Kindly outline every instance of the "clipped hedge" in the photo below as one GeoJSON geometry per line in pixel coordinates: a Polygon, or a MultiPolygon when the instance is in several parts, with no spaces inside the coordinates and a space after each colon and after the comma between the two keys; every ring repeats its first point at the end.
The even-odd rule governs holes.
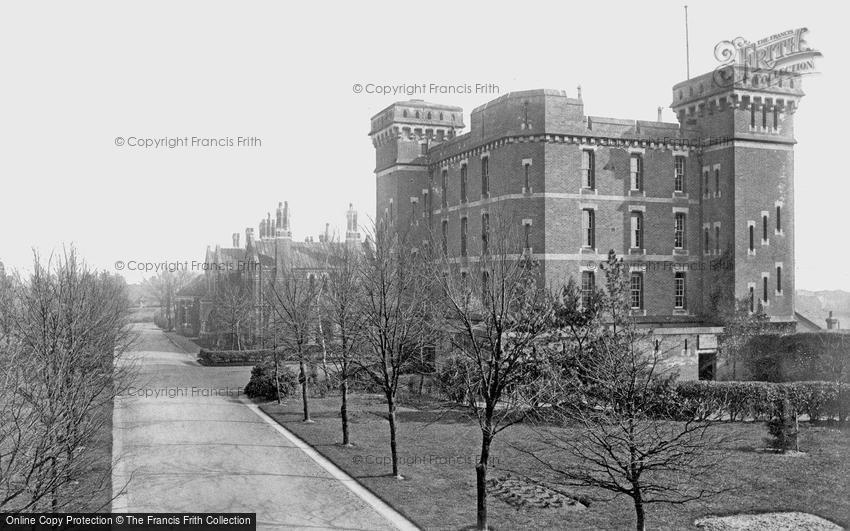
{"type": "MultiPolygon", "coordinates": [[[[254,366],[266,360],[272,359],[274,355],[274,349],[255,349],[235,351],[236,350],[223,350],[201,349],[198,355],[198,362],[203,365],[212,366],[254,366]]],[[[321,355],[322,350],[320,345],[306,345],[306,350],[308,358],[315,358],[321,355]]],[[[278,349],[279,359],[291,361],[296,359],[294,351],[278,349]]]]}
{"type": "Polygon", "coordinates": [[[198,355],[198,362],[203,365],[212,366],[252,366],[262,362],[273,357],[273,351],[269,349],[243,350],[242,351],[224,350],[213,350],[201,349],[198,355]]]}
{"type": "Polygon", "coordinates": [[[687,381],[676,384],[674,396],[668,396],[668,400],[674,400],[676,407],[682,416],[691,416],[706,412],[725,413],[731,421],[750,419],[767,420],[775,416],[785,399],[798,414],[807,414],[813,422],[822,419],[847,419],[850,408],[850,384],[818,381],[778,383],[750,381],[717,382],[713,381],[687,381]]]}

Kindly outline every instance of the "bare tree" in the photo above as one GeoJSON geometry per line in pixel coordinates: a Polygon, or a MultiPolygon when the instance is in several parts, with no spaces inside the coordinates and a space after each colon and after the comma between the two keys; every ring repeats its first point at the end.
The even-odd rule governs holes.
{"type": "Polygon", "coordinates": [[[343,445],[350,445],[348,410],[348,401],[349,379],[352,375],[353,361],[362,347],[363,339],[362,331],[363,319],[359,306],[363,296],[363,288],[360,274],[362,251],[359,247],[331,241],[327,246],[327,260],[328,268],[322,298],[323,314],[329,318],[332,329],[326,332],[332,339],[330,343],[331,361],[335,367],[341,395],[340,413],[343,441],[343,445]]]}
{"type": "MultiPolygon", "coordinates": [[[[46,265],[36,258],[32,275],[26,281],[16,282],[12,338],[0,357],[3,392],[0,425],[0,504],[5,510],[51,510],[92,508],[89,504],[96,493],[89,484],[83,492],[77,482],[91,471],[96,462],[91,447],[92,440],[102,431],[106,417],[111,414],[113,397],[129,382],[124,369],[114,363],[135,339],[128,326],[129,303],[123,279],[90,271],[72,251],[46,265]]],[[[108,466],[104,478],[111,473],[108,466]]]]}
{"type": "MultiPolygon", "coordinates": [[[[307,366],[309,359],[307,347],[317,315],[316,301],[320,279],[291,270],[283,270],[276,275],[276,281],[267,285],[268,292],[266,299],[271,306],[273,316],[272,323],[274,327],[273,334],[281,339],[282,343],[289,348],[290,352],[294,352],[299,364],[299,380],[301,385],[303,408],[303,422],[312,422],[309,415],[307,366]]],[[[277,386],[278,374],[274,374],[277,386]]]]}
{"type": "Polygon", "coordinates": [[[251,293],[240,280],[235,279],[225,283],[223,287],[217,291],[214,301],[214,306],[210,316],[214,328],[219,336],[225,330],[229,336],[230,347],[242,351],[243,341],[243,335],[249,331],[254,308],[251,293]]]}
{"type": "MultiPolygon", "coordinates": [[[[648,333],[640,330],[628,315],[629,302],[624,288],[626,271],[621,261],[611,254],[606,265],[606,289],[602,303],[606,310],[593,340],[581,347],[587,351],[576,357],[585,383],[576,401],[550,401],[558,404],[553,416],[555,422],[539,429],[538,445],[526,448],[527,453],[557,475],[566,485],[604,489],[615,496],[626,495],[632,499],[636,516],[636,530],[645,530],[646,505],[657,503],[680,504],[704,498],[722,491],[709,481],[723,452],[721,438],[712,430],[715,408],[685,417],[657,391],[657,387],[666,376],[660,364],[661,353],[653,344],[648,333]]],[[[551,391],[556,396],[576,396],[576,379],[565,375],[559,365],[551,391]]]]}
{"type": "Polygon", "coordinates": [[[421,344],[430,342],[429,335],[432,330],[429,320],[430,314],[428,307],[431,296],[430,276],[425,269],[424,253],[416,252],[407,239],[408,234],[380,221],[366,245],[360,271],[362,286],[362,301],[359,308],[362,318],[362,331],[366,347],[357,352],[355,363],[382,389],[387,404],[393,476],[400,479],[397,446],[396,398],[400,377],[416,358],[421,344]]]}
{"type": "Polygon", "coordinates": [[[546,351],[543,342],[549,327],[551,308],[550,300],[544,290],[538,264],[520,245],[510,217],[494,218],[493,228],[488,236],[488,249],[477,262],[470,263],[463,270],[444,255],[434,276],[440,287],[443,319],[440,328],[445,332],[462,368],[466,404],[476,416],[481,430],[481,451],[476,468],[477,506],[477,529],[488,529],[487,498],[487,469],[489,465],[491,444],[498,433],[523,419],[536,405],[542,388],[537,381],[543,375],[539,370],[546,351]]]}
{"type": "Polygon", "coordinates": [[[152,277],[143,279],[142,286],[144,292],[158,303],[166,321],[166,330],[169,331],[173,330],[174,324],[174,318],[173,314],[176,297],[177,292],[188,284],[194,278],[193,274],[183,269],[179,269],[175,271],[164,271],[152,277]]]}

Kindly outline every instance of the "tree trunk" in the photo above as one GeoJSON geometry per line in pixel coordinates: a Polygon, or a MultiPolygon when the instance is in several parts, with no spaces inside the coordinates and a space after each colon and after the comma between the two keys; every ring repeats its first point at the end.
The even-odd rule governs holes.
{"type": "MultiPolygon", "coordinates": [[[[483,531],[488,529],[487,498],[487,470],[489,459],[489,454],[492,438],[489,433],[482,433],[481,453],[479,461],[476,466],[477,509],[477,529],[483,531]]],[[[488,432],[490,428],[485,428],[488,432]]]]}
{"type": "Polygon", "coordinates": [[[278,404],[281,404],[280,388],[279,373],[279,359],[276,347],[273,352],[274,366],[274,377],[276,393],[277,400],[278,404]]]}
{"type": "Polygon", "coordinates": [[[308,401],[307,378],[303,358],[302,356],[299,356],[299,364],[301,384],[302,391],[303,413],[303,422],[311,422],[309,415],[308,401]]]}
{"type": "Polygon", "coordinates": [[[397,447],[396,424],[396,407],[394,399],[391,393],[387,393],[388,418],[390,429],[390,441],[392,465],[392,475],[398,479],[402,479],[399,473],[397,447]]]}
{"type": "Polygon", "coordinates": [[[636,531],[645,531],[645,516],[643,503],[642,498],[640,491],[637,491],[633,498],[636,514],[636,531]]]}
{"type": "Polygon", "coordinates": [[[348,417],[347,400],[348,383],[347,378],[347,370],[343,367],[342,376],[342,380],[340,385],[341,399],[341,407],[340,411],[342,427],[343,441],[343,446],[350,446],[348,417]]]}

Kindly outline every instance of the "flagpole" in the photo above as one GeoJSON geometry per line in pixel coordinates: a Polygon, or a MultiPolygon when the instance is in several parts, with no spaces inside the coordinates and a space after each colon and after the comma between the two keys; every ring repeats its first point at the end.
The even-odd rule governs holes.
{"type": "Polygon", "coordinates": [[[687,79],[690,79],[689,54],[689,41],[688,18],[688,6],[686,5],[684,6],[685,18],[686,54],[686,71],[687,79]]]}

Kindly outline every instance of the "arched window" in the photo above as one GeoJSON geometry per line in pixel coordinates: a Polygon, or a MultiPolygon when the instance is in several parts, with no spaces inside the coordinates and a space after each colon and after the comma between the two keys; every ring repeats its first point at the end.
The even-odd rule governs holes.
{"type": "Polygon", "coordinates": [[[408,112],[409,111],[405,110],[403,112],[403,117],[407,118],[408,116],[408,112]]]}

